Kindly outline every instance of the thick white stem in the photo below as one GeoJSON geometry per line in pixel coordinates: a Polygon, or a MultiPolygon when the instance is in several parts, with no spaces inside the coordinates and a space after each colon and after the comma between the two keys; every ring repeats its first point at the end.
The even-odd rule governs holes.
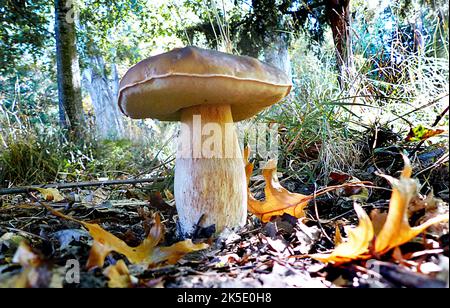
{"type": "Polygon", "coordinates": [[[245,225],[247,213],[247,196],[244,164],[238,142],[229,105],[208,105],[191,107],[183,110],[181,120],[181,133],[175,168],[175,198],[182,235],[191,234],[199,222],[203,228],[215,224],[217,234],[221,232],[226,228],[235,229],[245,225]]]}

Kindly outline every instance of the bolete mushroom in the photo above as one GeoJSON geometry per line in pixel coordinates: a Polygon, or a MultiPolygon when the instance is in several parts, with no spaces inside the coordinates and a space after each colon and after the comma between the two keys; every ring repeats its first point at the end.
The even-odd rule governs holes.
{"type": "Polygon", "coordinates": [[[193,47],[177,48],[177,49],[145,59],[129,69],[121,80],[118,100],[120,108],[124,114],[134,119],[153,118],[165,121],[181,121],[181,130],[175,168],[175,179],[174,188],[176,204],[182,235],[191,235],[201,218],[204,227],[214,224],[218,234],[226,228],[232,229],[245,225],[247,213],[247,194],[244,164],[233,122],[249,118],[285,97],[291,89],[291,82],[283,71],[248,56],[238,56],[221,52],[193,47]]]}

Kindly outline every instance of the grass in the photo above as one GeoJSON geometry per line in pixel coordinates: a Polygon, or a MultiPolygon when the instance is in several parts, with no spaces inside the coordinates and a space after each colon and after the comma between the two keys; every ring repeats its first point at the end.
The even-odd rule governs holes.
{"type": "MultiPolygon", "coordinates": [[[[335,54],[331,33],[326,33],[324,43],[318,44],[310,43],[307,38],[299,34],[290,49],[294,87],[290,96],[284,103],[275,105],[258,116],[253,122],[274,122],[279,124],[279,169],[288,176],[305,183],[327,184],[329,172],[338,171],[351,173],[364,167],[367,155],[371,150],[371,137],[375,132],[386,131],[400,138],[405,137],[410,128],[420,124],[429,127],[448,104],[449,73],[448,64],[448,23],[428,18],[427,23],[433,34],[426,42],[423,52],[413,52],[404,44],[391,44],[389,53],[403,60],[398,63],[386,56],[386,42],[380,41],[378,27],[370,33],[357,21],[365,18],[354,18],[354,33],[358,33],[354,46],[356,72],[352,80],[346,80],[355,86],[351,93],[340,89],[335,66],[335,54]]],[[[151,121],[151,129],[135,140],[100,141],[95,139],[76,145],[65,142],[58,131],[56,122],[45,123],[21,114],[19,109],[7,111],[0,105],[0,159],[0,185],[16,185],[63,180],[70,181],[103,177],[114,178],[147,173],[163,162],[172,160],[174,151],[173,126],[151,121]]],[[[448,135],[437,140],[448,154],[448,135]]],[[[408,36],[398,24],[394,30],[398,35],[408,36]]],[[[449,124],[448,112],[439,124],[444,126],[449,124]]],[[[167,172],[171,172],[173,164],[163,165],[167,172]]]]}
{"type": "Polygon", "coordinates": [[[159,158],[153,155],[153,149],[141,144],[137,144],[127,140],[114,140],[88,141],[81,144],[72,144],[64,140],[60,135],[48,136],[37,134],[23,134],[19,139],[7,140],[8,146],[3,148],[0,154],[0,187],[16,186],[34,184],[40,184],[59,181],[77,181],[96,180],[100,178],[114,179],[123,177],[127,178],[142,175],[152,175],[151,171],[162,164],[159,158]]]}

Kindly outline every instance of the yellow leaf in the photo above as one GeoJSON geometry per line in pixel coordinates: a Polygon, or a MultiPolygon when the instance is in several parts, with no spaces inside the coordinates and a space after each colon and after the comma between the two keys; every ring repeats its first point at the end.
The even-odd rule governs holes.
{"type": "Polygon", "coordinates": [[[174,244],[168,247],[156,247],[152,254],[151,260],[153,264],[159,263],[165,261],[169,264],[174,264],[186,254],[190,252],[201,250],[206,248],[209,246],[206,244],[195,244],[189,239],[174,244]]]}
{"type": "Polygon", "coordinates": [[[417,196],[418,188],[418,181],[411,179],[412,169],[408,158],[404,155],[405,165],[399,180],[386,175],[381,175],[385,178],[392,184],[393,188],[387,215],[376,211],[372,212],[372,221],[359,205],[355,204],[355,209],[359,219],[359,225],[354,229],[348,231],[348,241],[337,246],[331,254],[314,254],[309,256],[323,262],[342,263],[357,259],[364,259],[370,257],[369,252],[369,247],[375,233],[376,237],[373,252],[375,256],[384,254],[390,250],[408,242],[434,224],[448,220],[448,215],[440,215],[435,217],[416,227],[410,227],[408,220],[408,207],[413,197],[417,196]]]}
{"type": "Polygon", "coordinates": [[[36,188],[43,196],[45,200],[50,201],[59,202],[65,199],[59,192],[56,188],[36,188]]]}
{"type": "Polygon", "coordinates": [[[165,191],[164,189],[164,193],[166,197],[166,199],[170,201],[170,200],[174,200],[174,197],[170,190],[166,189],[165,191]]]}
{"type": "Polygon", "coordinates": [[[21,264],[22,268],[21,272],[17,275],[12,277],[7,286],[17,288],[33,288],[46,287],[49,285],[52,274],[48,267],[44,264],[39,255],[37,255],[25,241],[22,241],[16,251],[12,260],[13,263],[21,264]]]}
{"type": "Polygon", "coordinates": [[[416,227],[411,228],[408,221],[408,207],[413,197],[417,196],[418,186],[417,181],[411,178],[412,169],[408,158],[404,155],[405,165],[399,180],[386,175],[381,175],[391,183],[393,190],[389,206],[389,211],[384,224],[376,238],[375,247],[375,252],[379,254],[385,253],[391,249],[408,242],[434,224],[448,220],[448,215],[443,215],[437,216],[416,227]]]}
{"type": "MultiPolygon", "coordinates": [[[[274,216],[279,216],[285,213],[298,218],[305,216],[304,209],[312,198],[313,197],[290,192],[281,186],[277,177],[276,162],[273,160],[269,160],[264,168],[262,173],[266,183],[265,192],[265,201],[259,201],[253,197],[248,187],[248,210],[259,218],[264,222],[268,222],[274,216]]],[[[245,170],[248,184],[253,170],[254,165],[248,162],[249,152],[248,146],[244,151],[244,157],[246,164],[245,170]]]]}
{"type": "Polygon", "coordinates": [[[82,223],[88,230],[94,241],[90,253],[87,265],[88,269],[95,267],[102,267],[106,256],[113,251],[117,252],[126,256],[131,263],[140,263],[145,261],[149,261],[154,248],[162,238],[162,228],[159,217],[157,215],[155,224],[151,229],[146,239],[137,247],[130,247],[122,240],[100,227],[100,225],[83,222],[82,223]]]}
{"type": "Polygon", "coordinates": [[[43,204],[47,209],[57,216],[77,222],[87,228],[94,241],[91,249],[86,267],[90,269],[94,267],[103,267],[104,261],[108,254],[114,251],[123,255],[132,263],[137,263],[154,264],[168,261],[171,265],[175,263],[186,254],[190,252],[206,249],[208,245],[204,243],[194,244],[189,240],[176,243],[169,247],[155,247],[163,237],[163,228],[158,214],[155,219],[155,223],[151,229],[146,239],[138,247],[130,247],[122,240],[102,228],[98,225],[81,221],[65,215],[51,208],[50,206],[43,204]]]}
{"type": "Polygon", "coordinates": [[[335,246],[339,245],[339,244],[343,243],[343,241],[341,233],[339,226],[339,223],[336,223],[335,226],[335,233],[334,240],[335,246]]]}
{"type": "Polygon", "coordinates": [[[124,261],[123,260],[119,260],[115,265],[112,265],[106,268],[103,273],[109,278],[108,285],[109,288],[127,288],[131,286],[132,286],[132,282],[131,277],[129,273],[129,271],[124,261]]]}
{"type": "Polygon", "coordinates": [[[355,203],[354,207],[359,220],[359,224],[356,228],[347,230],[348,237],[347,241],[336,246],[332,253],[328,254],[315,254],[309,255],[310,257],[323,262],[342,263],[350,261],[355,259],[366,258],[369,252],[369,247],[374,235],[372,223],[369,217],[362,207],[355,203]]]}

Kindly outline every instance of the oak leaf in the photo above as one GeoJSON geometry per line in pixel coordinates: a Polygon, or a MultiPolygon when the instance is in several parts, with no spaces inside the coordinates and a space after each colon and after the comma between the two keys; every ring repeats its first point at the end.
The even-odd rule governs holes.
{"type": "Polygon", "coordinates": [[[65,199],[56,188],[36,188],[43,196],[46,201],[50,201],[59,202],[64,200],[65,199]]]}
{"type": "Polygon", "coordinates": [[[416,227],[410,227],[408,220],[408,206],[412,199],[417,195],[418,189],[418,181],[411,179],[412,169],[408,158],[404,155],[405,165],[399,180],[386,175],[381,175],[389,181],[393,187],[389,208],[387,215],[380,214],[376,212],[372,213],[373,222],[362,208],[355,203],[355,210],[359,219],[359,225],[354,229],[348,231],[348,241],[339,245],[329,254],[313,254],[309,256],[322,262],[341,263],[357,259],[365,259],[372,256],[376,257],[384,254],[392,249],[408,242],[434,224],[448,220],[448,215],[440,215],[435,217],[416,227]],[[374,244],[370,252],[369,250],[370,245],[374,240],[374,244]]]}
{"type": "MultiPolygon", "coordinates": [[[[268,222],[274,216],[280,216],[286,213],[297,218],[303,217],[305,216],[304,209],[312,198],[301,194],[290,192],[280,185],[277,175],[276,162],[273,160],[269,160],[263,169],[262,174],[266,182],[265,193],[265,201],[260,201],[254,198],[248,187],[248,210],[259,218],[260,218],[262,222],[268,222]]],[[[250,151],[247,146],[244,150],[244,159],[246,164],[245,169],[247,180],[247,188],[249,183],[251,175],[253,171],[254,165],[248,161],[250,151]]]]}
{"type": "Polygon", "coordinates": [[[129,272],[128,268],[126,264],[123,260],[119,260],[115,265],[108,266],[103,272],[104,275],[109,278],[108,285],[109,288],[130,288],[133,284],[133,278],[136,279],[136,278],[131,276],[129,272]]]}
{"type": "Polygon", "coordinates": [[[390,182],[393,188],[389,206],[389,211],[384,224],[376,238],[375,245],[375,250],[378,254],[382,254],[393,248],[408,242],[434,224],[448,220],[448,215],[440,215],[432,218],[420,225],[415,227],[411,227],[408,221],[408,207],[411,201],[418,194],[418,183],[415,179],[411,179],[412,168],[408,158],[404,155],[405,167],[401,174],[400,179],[396,179],[390,176],[385,175],[381,175],[390,182]]]}
{"type": "Polygon", "coordinates": [[[89,256],[86,267],[89,269],[96,267],[103,267],[105,258],[113,251],[124,255],[132,263],[141,263],[149,265],[154,265],[158,263],[165,262],[170,264],[174,264],[186,254],[195,251],[205,249],[209,246],[204,243],[194,244],[190,239],[176,243],[169,247],[156,247],[163,237],[163,228],[158,214],[155,218],[155,223],[150,230],[146,239],[137,247],[130,247],[125,242],[109,232],[105,230],[98,225],[81,221],[65,215],[57,211],[45,204],[42,205],[57,216],[80,223],[87,229],[94,240],[89,256]]]}
{"type": "Polygon", "coordinates": [[[361,258],[365,258],[369,252],[369,246],[374,236],[374,232],[372,223],[369,217],[363,208],[355,202],[354,207],[359,220],[359,225],[355,228],[347,230],[348,238],[347,242],[344,242],[336,246],[332,253],[328,254],[313,254],[308,256],[323,262],[342,263],[361,258]]]}

